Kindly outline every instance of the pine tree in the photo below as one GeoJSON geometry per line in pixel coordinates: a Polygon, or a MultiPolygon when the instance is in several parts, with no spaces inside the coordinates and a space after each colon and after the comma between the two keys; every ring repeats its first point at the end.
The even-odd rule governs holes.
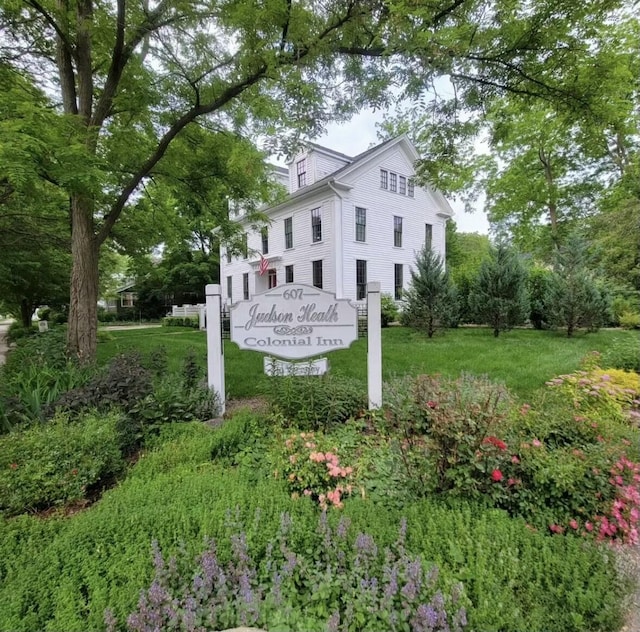
{"type": "Polygon", "coordinates": [[[548,299],[549,321],[556,326],[566,327],[567,336],[571,337],[576,329],[582,327],[597,330],[607,320],[609,308],[607,295],[599,288],[597,280],[589,268],[590,260],[588,255],[586,242],[575,234],[568,237],[563,246],[556,252],[552,279],[548,299]]]}
{"type": "Polygon", "coordinates": [[[456,321],[458,308],[455,289],[445,269],[441,258],[430,249],[424,247],[416,258],[416,270],[412,272],[411,286],[406,294],[406,304],[403,314],[403,323],[415,328],[425,330],[430,339],[438,329],[448,327],[456,321]]]}
{"type": "Polygon", "coordinates": [[[500,331],[509,329],[514,326],[524,323],[529,313],[529,299],[526,285],[527,279],[527,272],[516,251],[505,244],[500,244],[491,250],[490,257],[483,262],[469,297],[469,302],[479,321],[490,325],[493,329],[494,336],[498,338],[500,331]]]}

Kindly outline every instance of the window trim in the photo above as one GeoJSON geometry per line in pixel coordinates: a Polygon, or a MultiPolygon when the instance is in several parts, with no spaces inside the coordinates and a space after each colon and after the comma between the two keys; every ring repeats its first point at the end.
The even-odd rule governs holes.
{"type": "Polygon", "coordinates": [[[367,293],[367,260],[356,259],[356,300],[365,300],[367,293]],[[361,274],[363,271],[363,277],[361,274]]]}
{"type": "Polygon", "coordinates": [[[403,217],[393,215],[393,243],[394,247],[398,248],[402,248],[403,238],[403,217]]]}
{"type": "Polygon", "coordinates": [[[289,217],[284,219],[284,229],[285,245],[285,249],[293,249],[293,217],[289,217]],[[291,230],[288,233],[287,229],[287,224],[291,230]]]}
{"type": "Polygon", "coordinates": [[[311,262],[312,266],[312,286],[320,288],[318,289],[323,289],[323,260],[321,259],[319,260],[314,260],[311,262]],[[319,283],[318,285],[316,274],[319,271],[319,283]]]}
{"type": "Polygon", "coordinates": [[[380,188],[384,190],[388,190],[388,170],[384,169],[380,169],[380,188]]]}
{"type": "Polygon", "coordinates": [[[366,208],[355,206],[355,241],[362,243],[366,243],[366,208]],[[361,237],[363,238],[359,238],[359,229],[361,229],[361,237]],[[360,219],[364,220],[361,222],[357,221],[360,219]]]}
{"type": "Polygon", "coordinates": [[[408,197],[413,198],[415,197],[415,182],[414,178],[408,178],[407,183],[407,193],[408,197]]]}
{"type": "Polygon", "coordinates": [[[276,287],[277,287],[277,272],[275,268],[269,268],[267,271],[267,283],[268,289],[272,289],[276,287]]]}
{"type": "Polygon", "coordinates": [[[302,187],[306,186],[306,175],[307,171],[306,164],[306,157],[296,162],[296,171],[298,188],[302,188],[302,187]]]}
{"type": "Polygon", "coordinates": [[[312,243],[318,243],[322,241],[322,211],[321,207],[317,207],[311,210],[311,223],[312,243]]]}
{"type": "Polygon", "coordinates": [[[394,296],[395,300],[402,300],[403,289],[404,275],[404,264],[400,263],[396,263],[394,266],[394,296]]]}
{"type": "Polygon", "coordinates": [[[407,178],[406,177],[401,175],[400,177],[399,175],[399,191],[398,191],[400,195],[406,195],[407,178]]]}
{"type": "Polygon", "coordinates": [[[389,191],[395,193],[397,192],[397,180],[398,178],[396,173],[390,171],[389,176],[389,191]]]}
{"type": "Polygon", "coordinates": [[[243,299],[248,301],[250,297],[249,292],[249,273],[243,273],[243,299]]]}
{"type": "Polygon", "coordinates": [[[290,264],[285,266],[285,283],[293,283],[294,281],[294,264],[290,264]]]}

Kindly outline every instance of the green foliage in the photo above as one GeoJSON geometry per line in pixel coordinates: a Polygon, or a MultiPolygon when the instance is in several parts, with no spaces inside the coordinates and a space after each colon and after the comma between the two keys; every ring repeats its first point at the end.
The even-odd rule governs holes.
{"type": "Polygon", "coordinates": [[[399,314],[399,310],[397,305],[393,298],[390,294],[381,294],[381,327],[387,327],[391,323],[397,321],[399,314]]]}
{"type": "Polygon", "coordinates": [[[417,256],[412,276],[410,287],[406,294],[406,303],[402,313],[402,323],[409,326],[425,331],[430,339],[436,331],[450,326],[457,318],[457,300],[454,288],[444,267],[442,259],[434,252],[425,246],[417,256]]]}
{"type": "Polygon", "coordinates": [[[65,415],[56,416],[50,423],[14,432],[0,438],[0,511],[8,515],[46,509],[63,504],[77,502],[88,498],[122,471],[125,465],[120,451],[119,420],[117,413],[106,417],[96,414],[89,414],[72,423],[65,415]]]}
{"type": "Polygon", "coordinates": [[[551,271],[545,268],[534,267],[529,271],[527,284],[530,301],[530,310],[529,319],[534,328],[539,330],[548,328],[549,324],[548,319],[548,309],[547,305],[549,293],[551,289],[553,276],[551,271]]]}
{"type": "Polygon", "coordinates": [[[351,417],[359,415],[367,406],[367,397],[365,389],[360,381],[332,374],[326,374],[322,376],[280,376],[271,378],[265,389],[265,393],[276,411],[282,414],[289,423],[298,428],[305,430],[316,430],[325,429],[344,422],[351,417]]]}
{"type": "Polygon", "coordinates": [[[640,355],[638,352],[638,345],[640,341],[636,338],[628,341],[621,338],[615,338],[612,342],[602,354],[601,365],[605,368],[615,368],[640,373],[640,355]]]}
{"type": "Polygon", "coordinates": [[[480,322],[489,324],[496,338],[501,331],[509,329],[524,322],[529,314],[529,299],[526,287],[526,271],[516,251],[504,244],[500,244],[495,248],[491,250],[490,257],[482,263],[469,298],[470,305],[480,322]]]}
{"type": "Polygon", "coordinates": [[[595,331],[607,321],[609,308],[606,294],[601,290],[589,268],[589,261],[585,241],[573,233],[556,252],[553,275],[547,302],[550,322],[556,326],[566,327],[567,336],[571,337],[577,328],[584,327],[595,331]]]}
{"type": "Polygon", "coordinates": [[[626,312],[622,312],[619,319],[620,326],[624,329],[640,329],[640,313],[626,312]]]}
{"type": "Polygon", "coordinates": [[[20,321],[14,321],[9,327],[6,336],[7,342],[11,344],[23,338],[34,336],[38,333],[38,327],[32,324],[26,327],[20,321]]]}
{"type": "Polygon", "coordinates": [[[199,327],[199,317],[196,316],[178,317],[167,316],[162,319],[162,325],[168,327],[186,327],[198,329],[199,327]]]}

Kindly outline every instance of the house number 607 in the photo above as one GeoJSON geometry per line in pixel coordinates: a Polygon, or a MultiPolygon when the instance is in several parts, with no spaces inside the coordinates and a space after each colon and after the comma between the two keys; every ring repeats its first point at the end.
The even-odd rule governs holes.
{"type": "Polygon", "coordinates": [[[303,289],[288,289],[283,291],[283,298],[286,300],[294,300],[303,298],[303,289]]]}

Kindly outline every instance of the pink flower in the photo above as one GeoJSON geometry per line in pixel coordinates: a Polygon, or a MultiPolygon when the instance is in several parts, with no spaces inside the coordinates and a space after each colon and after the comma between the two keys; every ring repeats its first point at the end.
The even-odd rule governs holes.
{"type": "Polygon", "coordinates": [[[542,442],[537,439],[533,439],[532,441],[532,445],[535,447],[540,447],[542,446],[542,442]]]}
{"type": "Polygon", "coordinates": [[[518,456],[517,455],[513,455],[511,458],[511,462],[514,464],[519,464],[520,462],[520,460],[518,456]]]}
{"type": "Polygon", "coordinates": [[[312,491],[309,489],[305,489],[303,492],[304,495],[306,496],[310,496],[312,495],[312,491]]]}
{"type": "Polygon", "coordinates": [[[593,525],[591,522],[587,521],[585,523],[585,528],[588,532],[592,532],[593,530],[593,525]]]}
{"type": "Polygon", "coordinates": [[[520,409],[520,412],[522,415],[526,415],[529,411],[531,407],[530,405],[525,403],[520,409]]]}
{"type": "Polygon", "coordinates": [[[427,402],[427,406],[432,409],[438,408],[436,407],[438,406],[437,402],[431,400],[427,402]]]}
{"type": "Polygon", "coordinates": [[[564,528],[561,526],[556,524],[552,524],[548,527],[553,533],[557,533],[561,534],[564,532],[564,528]]]}
{"type": "Polygon", "coordinates": [[[508,484],[509,486],[513,486],[517,484],[517,479],[513,478],[509,478],[508,480],[508,484]]]}
{"type": "Polygon", "coordinates": [[[572,529],[577,530],[578,528],[578,522],[574,519],[573,519],[569,521],[569,525],[572,529]]]}
{"type": "Polygon", "coordinates": [[[503,479],[503,475],[501,471],[498,469],[494,469],[491,474],[491,477],[494,482],[499,482],[503,479]]]}
{"type": "Polygon", "coordinates": [[[293,454],[289,456],[289,460],[291,464],[295,464],[297,461],[298,456],[297,454],[293,454]]]}

